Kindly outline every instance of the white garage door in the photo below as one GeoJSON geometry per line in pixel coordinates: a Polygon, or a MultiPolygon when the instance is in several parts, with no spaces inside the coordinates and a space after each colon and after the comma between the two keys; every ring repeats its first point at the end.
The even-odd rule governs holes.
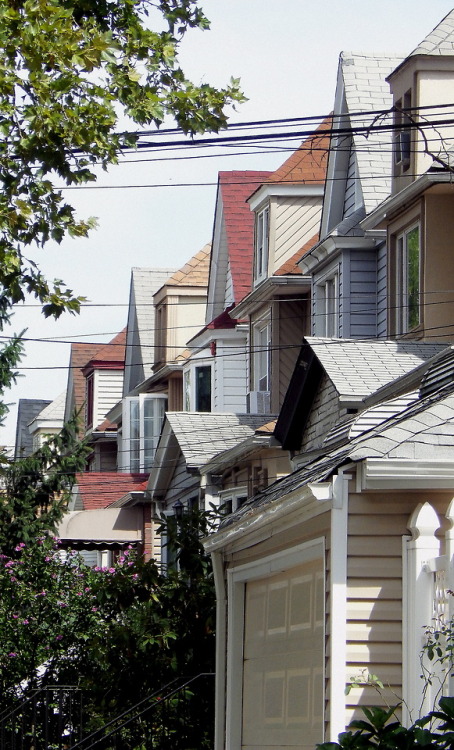
{"type": "Polygon", "coordinates": [[[323,741],[323,708],[324,700],[323,677],[324,643],[324,566],[321,558],[264,579],[246,582],[243,690],[242,750],[284,749],[285,748],[314,750],[315,743],[323,741]]]}

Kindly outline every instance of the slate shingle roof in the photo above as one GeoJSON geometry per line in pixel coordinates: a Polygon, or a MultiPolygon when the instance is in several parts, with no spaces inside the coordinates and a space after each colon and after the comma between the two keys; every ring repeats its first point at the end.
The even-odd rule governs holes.
{"type": "Polygon", "coordinates": [[[188,468],[198,468],[218,454],[233,447],[254,434],[255,430],[263,426],[263,415],[186,412],[167,412],[166,417],[176,437],[188,468]]]}
{"type": "Polygon", "coordinates": [[[40,399],[20,399],[18,405],[18,412],[16,428],[15,445],[14,457],[16,458],[29,456],[33,450],[33,438],[29,431],[28,426],[44,408],[49,405],[52,401],[40,399]]]}
{"type": "MultiPolygon", "coordinates": [[[[392,98],[386,78],[403,58],[398,55],[381,55],[341,52],[340,63],[344,82],[347,110],[352,119],[351,124],[355,127],[369,127],[373,121],[369,115],[359,116],[355,113],[370,111],[386,111],[392,107],[392,98]]],[[[389,195],[391,186],[392,162],[391,133],[376,132],[374,133],[353,133],[353,141],[366,214],[372,210],[389,195]]]]}
{"type": "Polygon", "coordinates": [[[129,492],[145,490],[148,478],[148,474],[136,474],[108,472],[88,472],[77,474],[75,488],[78,493],[80,502],[83,510],[90,510],[107,507],[122,497],[129,492]]]}
{"type": "Polygon", "coordinates": [[[436,355],[446,347],[442,344],[431,344],[419,342],[403,341],[328,339],[307,336],[306,340],[313,350],[335,387],[340,396],[362,399],[399,377],[409,372],[425,361],[436,355]]]}
{"type": "Polygon", "coordinates": [[[252,272],[254,245],[254,216],[246,202],[247,198],[253,193],[255,189],[264,183],[270,175],[270,171],[232,171],[230,172],[219,172],[219,190],[222,200],[223,217],[226,235],[228,254],[228,259],[232,280],[235,305],[237,304],[250,292],[252,284],[252,272]]]}
{"type": "Polygon", "coordinates": [[[410,54],[408,57],[419,55],[454,55],[454,10],[451,10],[442,20],[426,37],[410,54]]]}

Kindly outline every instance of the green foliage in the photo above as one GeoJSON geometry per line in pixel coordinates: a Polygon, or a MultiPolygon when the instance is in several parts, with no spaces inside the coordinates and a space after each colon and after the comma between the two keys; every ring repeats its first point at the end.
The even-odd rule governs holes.
{"type": "Polygon", "coordinates": [[[338,742],[330,742],[317,745],[318,750],[375,750],[379,748],[385,750],[410,750],[410,748],[436,748],[440,750],[451,750],[454,746],[454,697],[442,697],[439,702],[439,710],[432,711],[426,716],[418,720],[408,728],[404,727],[396,717],[396,707],[385,709],[379,707],[363,708],[366,720],[356,720],[351,722],[349,730],[341,734],[338,742]]]}
{"type": "Polygon", "coordinates": [[[206,29],[210,25],[194,0],[88,0],[3,0],[0,7],[0,285],[11,304],[23,300],[27,291],[43,304],[44,315],[58,317],[63,311],[78,312],[83,297],[77,297],[58,279],[48,283],[26,248],[40,248],[50,239],[60,243],[65,236],[86,236],[95,223],[93,219],[79,220],[55,184],[80,185],[95,180],[94,164],[106,167],[116,162],[122,148],[134,145],[135,137],[118,131],[118,116],[124,113],[141,126],[160,123],[170,115],[187,134],[218,130],[226,125],[225,106],[243,100],[237,79],[220,91],[207,84],[196,86],[187,79],[178,64],[178,46],[189,28],[206,29]],[[156,32],[149,27],[152,20],[165,29],[156,32]]]}
{"type": "MultiPolygon", "coordinates": [[[[189,569],[174,570],[163,576],[153,561],[145,562],[131,550],[125,550],[112,567],[89,569],[75,552],[63,559],[57,543],[48,538],[40,538],[29,544],[19,543],[10,555],[0,557],[0,641],[3,647],[0,662],[0,687],[3,709],[15,704],[19,692],[25,697],[38,686],[77,685],[83,689],[85,714],[90,717],[90,729],[95,729],[152,693],[159,697],[158,689],[178,677],[214,671],[214,633],[215,595],[211,567],[200,546],[199,532],[206,527],[206,515],[196,513],[182,520],[175,542],[178,546],[177,558],[183,549],[187,560],[194,564],[189,577],[189,569]]],[[[205,683],[188,696],[189,705],[184,717],[175,700],[146,714],[124,732],[130,743],[124,747],[140,747],[151,731],[156,732],[165,725],[169,750],[179,750],[180,723],[185,719],[184,735],[194,737],[194,747],[202,748],[210,746],[213,723],[213,684],[205,683]]]]}
{"type": "Polygon", "coordinates": [[[76,418],[64,426],[60,433],[52,437],[29,457],[8,464],[4,467],[2,476],[3,490],[0,496],[0,550],[3,554],[12,555],[15,548],[22,543],[28,544],[44,533],[55,530],[57,525],[66,509],[76,472],[84,470],[87,453],[86,445],[78,439],[76,418]]]}

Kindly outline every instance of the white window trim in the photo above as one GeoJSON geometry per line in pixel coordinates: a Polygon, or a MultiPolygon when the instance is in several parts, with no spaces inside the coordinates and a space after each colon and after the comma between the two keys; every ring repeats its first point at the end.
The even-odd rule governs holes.
{"type": "Polygon", "coordinates": [[[254,322],[252,326],[252,340],[253,344],[252,357],[252,391],[270,392],[271,388],[271,341],[272,333],[271,316],[269,312],[267,315],[254,322]],[[265,351],[267,356],[266,357],[267,371],[266,375],[267,381],[267,388],[261,388],[260,383],[265,376],[261,375],[259,378],[261,356],[265,351]],[[266,349],[264,350],[262,346],[258,345],[258,340],[263,331],[268,331],[266,349]]]}
{"type": "Polygon", "coordinates": [[[242,486],[236,487],[220,491],[218,495],[219,507],[222,511],[222,508],[226,503],[231,502],[232,506],[232,513],[236,511],[240,506],[248,497],[248,488],[246,484],[242,486]]]}
{"type": "Polygon", "coordinates": [[[132,397],[127,397],[123,399],[122,433],[122,451],[120,463],[123,470],[133,473],[140,473],[146,471],[145,464],[145,446],[144,423],[144,401],[156,400],[167,401],[167,394],[147,393],[132,397]],[[130,404],[136,400],[139,405],[139,468],[132,470],[131,465],[132,461],[131,440],[130,409],[130,404]]]}
{"type": "Polygon", "coordinates": [[[267,204],[256,212],[255,225],[254,248],[254,284],[257,284],[267,278],[269,255],[270,227],[270,206],[267,204]]]}
{"type": "Polygon", "coordinates": [[[301,544],[289,549],[278,552],[256,561],[236,566],[227,570],[227,587],[229,607],[229,612],[227,626],[227,653],[226,676],[227,687],[226,704],[226,746],[232,750],[240,750],[242,737],[243,665],[244,618],[245,610],[245,587],[247,582],[290,569],[300,564],[322,558],[325,570],[325,541],[322,537],[301,544]]]}
{"type": "Polygon", "coordinates": [[[214,391],[214,369],[212,360],[196,359],[183,371],[183,382],[184,386],[183,401],[184,399],[183,408],[184,411],[197,411],[196,406],[196,369],[203,367],[210,367],[211,373],[211,407],[210,411],[213,411],[214,391]],[[186,396],[189,395],[189,409],[186,408],[187,406],[186,396]],[[188,392],[185,390],[188,385],[188,392]]]}
{"type": "Polygon", "coordinates": [[[319,278],[314,282],[315,312],[315,316],[314,329],[315,335],[330,338],[335,338],[339,336],[340,320],[340,266],[337,262],[319,278]],[[334,292],[331,296],[327,294],[328,289],[328,285],[333,285],[334,292]],[[330,299],[333,303],[331,310],[330,308],[330,299]]]}

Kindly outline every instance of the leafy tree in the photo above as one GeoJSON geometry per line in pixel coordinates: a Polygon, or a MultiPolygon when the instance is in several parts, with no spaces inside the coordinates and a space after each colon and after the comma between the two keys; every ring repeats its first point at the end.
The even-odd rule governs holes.
{"type": "MultiPolygon", "coordinates": [[[[95,729],[152,693],[160,699],[159,689],[176,678],[214,671],[214,623],[215,595],[210,563],[200,545],[198,532],[206,528],[206,516],[195,514],[182,520],[179,532],[171,543],[176,545],[176,557],[192,561],[190,577],[184,566],[163,576],[153,561],[145,562],[127,549],[111,568],[90,570],[74,552],[63,558],[55,540],[43,537],[30,544],[19,543],[10,555],[0,557],[0,640],[3,646],[0,661],[0,687],[3,709],[32,694],[37,687],[49,685],[77,685],[83,689],[85,713],[90,719],[89,728],[95,729]]],[[[169,748],[178,750],[182,716],[181,708],[167,702],[163,711],[151,701],[142,718],[126,730],[129,747],[139,747],[146,736],[165,727],[169,748]]],[[[193,738],[196,747],[210,746],[213,723],[213,683],[206,681],[197,685],[197,694],[189,697],[189,708],[185,716],[184,736],[193,738]]]]}
{"type": "Polygon", "coordinates": [[[32,293],[43,305],[44,315],[59,316],[63,310],[78,312],[81,300],[58,279],[50,283],[45,279],[27,249],[42,247],[50,238],[60,243],[65,236],[86,236],[94,220],[78,220],[72,207],[54,184],[79,185],[95,180],[94,164],[106,167],[116,162],[122,148],[133,146],[137,137],[118,131],[119,116],[125,114],[139,125],[158,125],[170,115],[186,133],[216,131],[226,125],[225,106],[243,99],[236,79],[220,91],[207,84],[196,86],[187,79],[178,64],[178,46],[189,28],[207,29],[210,24],[195,0],[22,0],[3,0],[0,7],[0,286],[6,299],[12,303],[23,300],[26,292],[32,293]],[[152,23],[162,30],[152,30],[152,23]]]}

